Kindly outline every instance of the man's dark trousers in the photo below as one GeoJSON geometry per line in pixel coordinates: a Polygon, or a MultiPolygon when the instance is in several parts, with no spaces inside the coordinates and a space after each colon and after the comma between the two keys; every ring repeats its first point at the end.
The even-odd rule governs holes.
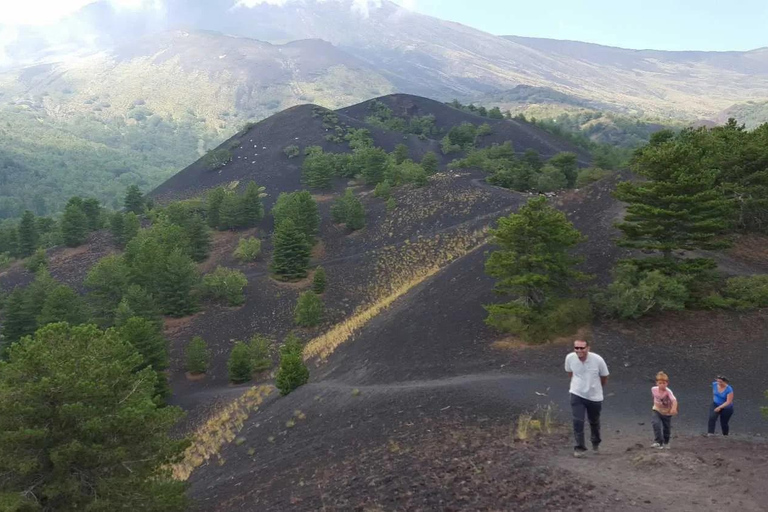
{"type": "Polygon", "coordinates": [[[600,431],[600,415],[602,407],[602,402],[591,401],[574,394],[570,394],[570,400],[573,417],[573,428],[576,445],[575,450],[586,450],[584,433],[585,413],[590,425],[592,448],[598,447],[601,442],[600,431]]]}

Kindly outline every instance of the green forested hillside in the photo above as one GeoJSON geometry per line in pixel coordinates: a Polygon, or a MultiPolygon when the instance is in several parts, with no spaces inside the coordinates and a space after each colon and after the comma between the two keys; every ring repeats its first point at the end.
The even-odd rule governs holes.
{"type": "Polygon", "coordinates": [[[136,184],[145,190],[155,186],[198,157],[198,147],[212,145],[225,135],[201,128],[188,121],[167,121],[158,116],[150,116],[139,121],[116,118],[105,120],[81,114],[65,121],[53,119],[43,112],[17,106],[0,108],[0,218],[16,217],[28,208],[40,216],[60,211],[68,198],[77,195],[96,197],[109,207],[117,207],[127,185],[136,184]]]}

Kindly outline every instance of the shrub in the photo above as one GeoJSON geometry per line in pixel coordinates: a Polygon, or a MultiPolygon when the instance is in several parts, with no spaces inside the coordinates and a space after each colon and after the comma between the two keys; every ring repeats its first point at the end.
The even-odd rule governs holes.
{"type": "Polygon", "coordinates": [[[299,341],[293,334],[289,335],[281,349],[281,353],[280,364],[276,376],[276,385],[282,395],[286,395],[307,382],[309,377],[309,372],[303,360],[302,353],[303,349],[299,341]]]}
{"type": "Polygon", "coordinates": [[[187,347],[186,354],[186,360],[185,369],[191,374],[202,374],[207,372],[210,355],[206,342],[199,336],[194,336],[187,347]]]}
{"type": "Polygon", "coordinates": [[[228,149],[222,148],[209,150],[203,157],[202,162],[206,169],[211,170],[216,170],[232,160],[232,154],[228,149]]]}
{"type": "Polygon", "coordinates": [[[233,347],[228,362],[228,373],[230,381],[234,383],[242,383],[251,380],[253,371],[251,352],[250,348],[243,341],[237,341],[233,347]]]}
{"type": "Polygon", "coordinates": [[[351,189],[347,189],[344,195],[335,201],[331,208],[331,214],[333,222],[338,223],[345,223],[346,227],[352,230],[360,229],[365,226],[365,209],[361,202],[353,193],[351,189]]]}
{"type": "Polygon", "coordinates": [[[389,198],[391,194],[391,184],[387,179],[377,184],[374,190],[374,196],[385,199],[385,200],[389,198]]]}
{"type": "Polygon", "coordinates": [[[321,298],[313,291],[305,291],[299,297],[294,312],[294,317],[296,324],[302,327],[312,327],[318,325],[322,320],[324,312],[324,306],[321,298]]]}
{"type": "Polygon", "coordinates": [[[245,300],[243,289],[248,285],[248,281],[244,274],[238,270],[218,266],[215,271],[204,276],[202,284],[204,294],[214,299],[219,300],[224,299],[229,306],[237,306],[243,304],[245,300]]]}
{"type": "Polygon", "coordinates": [[[489,135],[492,133],[492,129],[490,125],[486,123],[484,123],[478,127],[477,132],[477,136],[484,136],[489,135]]]}
{"type": "Polygon", "coordinates": [[[233,254],[236,259],[242,263],[251,262],[255,261],[261,251],[261,240],[255,237],[244,237],[239,240],[238,245],[233,254]]]}
{"type": "Polygon", "coordinates": [[[47,268],[48,262],[46,252],[43,248],[39,248],[35,250],[35,251],[25,262],[25,268],[29,271],[34,273],[41,268],[47,268]]]}
{"type": "Polygon", "coordinates": [[[290,159],[300,155],[300,148],[296,145],[290,145],[286,147],[285,147],[283,151],[284,151],[285,155],[290,159]]]}
{"type": "Polygon", "coordinates": [[[587,323],[591,320],[591,309],[588,299],[569,299],[567,300],[554,300],[539,308],[532,307],[520,301],[514,301],[503,304],[497,304],[485,306],[489,313],[485,323],[501,331],[516,334],[523,340],[530,343],[540,343],[574,333],[578,327],[587,323]]]}
{"type": "Polygon", "coordinates": [[[317,294],[321,294],[325,291],[326,285],[326,273],[323,267],[318,266],[313,277],[313,283],[312,287],[313,291],[317,294]]]}
{"type": "Polygon", "coordinates": [[[562,170],[552,165],[545,165],[536,179],[536,188],[541,192],[552,192],[563,189],[567,186],[567,179],[562,170]]]}
{"type": "Polygon", "coordinates": [[[251,358],[253,371],[259,372],[267,370],[272,367],[272,360],[270,356],[270,339],[258,334],[252,337],[249,343],[249,347],[251,352],[251,358]]]}
{"type": "Polygon", "coordinates": [[[614,274],[614,280],[608,287],[605,294],[598,299],[607,313],[620,318],[638,318],[654,311],[675,310],[683,310],[690,294],[687,284],[690,279],[683,275],[673,276],[665,274],[659,270],[639,270],[636,265],[628,264],[620,264],[614,274]]]}
{"type": "Polygon", "coordinates": [[[390,197],[387,201],[386,203],[386,207],[387,211],[392,211],[397,207],[397,203],[394,197],[390,197]]]}
{"type": "Polygon", "coordinates": [[[768,275],[755,275],[753,276],[745,276],[735,277],[727,279],[721,294],[712,294],[704,300],[704,306],[711,308],[721,308],[741,310],[746,310],[764,307],[768,307],[768,275]]]}
{"type": "Polygon", "coordinates": [[[591,167],[589,168],[581,169],[578,173],[575,184],[578,189],[600,180],[612,174],[611,172],[597,167],[591,167]]]}
{"type": "Polygon", "coordinates": [[[429,175],[436,173],[438,170],[438,159],[436,154],[432,151],[427,151],[429,152],[425,153],[421,161],[421,165],[425,172],[429,175]]]}

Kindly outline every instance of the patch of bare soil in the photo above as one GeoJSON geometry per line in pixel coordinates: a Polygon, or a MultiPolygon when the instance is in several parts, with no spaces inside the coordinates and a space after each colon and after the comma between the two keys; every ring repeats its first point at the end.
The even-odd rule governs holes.
{"type": "Polygon", "coordinates": [[[550,441],[541,438],[532,444],[515,443],[508,428],[501,426],[485,428],[454,424],[445,425],[425,423],[422,428],[405,436],[394,436],[385,443],[362,451],[351,457],[318,470],[312,483],[320,496],[304,497],[297,493],[293,502],[297,510],[317,510],[317,505],[328,510],[403,510],[407,511],[512,510],[575,510],[589,502],[592,495],[591,486],[583,486],[563,471],[548,465],[537,456],[537,451],[550,441]]]}
{"type": "Polygon", "coordinates": [[[764,271],[768,271],[768,236],[756,234],[749,234],[745,235],[739,235],[734,238],[734,244],[726,253],[735,259],[753,266],[760,268],[764,271]]]}
{"type": "Polygon", "coordinates": [[[209,257],[204,261],[198,265],[198,270],[202,273],[206,273],[212,271],[219,265],[228,265],[234,262],[232,254],[237,247],[239,240],[244,237],[257,236],[258,232],[257,227],[242,231],[216,231],[212,233],[212,242],[209,257]]]}
{"type": "Polygon", "coordinates": [[[579,339],[591,342],[594,338],[594,334],[591,325],[581,326],[575,333],[568,336],[564,336],[556,338],[544,344],[530,344],[514,336],[507,336],[501,339],[494,341],[490,344],[491,348],[499,350],[534,350],[541,346],[564,345],[570,345],[575,340],[579,339]]]}
{"type": "Polygon", "coordinates": [[[692,512],[715,510],[765,511],[768,500],[768,489],[765,484],[765,476],[768,472],[768,445],[763,440],[716,437],[673,437],[672,450],[659,450],[648,447],[652,441],[650,434],[644,438],[622,437],[604,442],[599,455],[591,455],[581,459],[574,459],[569,450],[561,450],[553,459],[557,466],[573,474],[574,480],[590,482],[602,490],[595,494],[595,502],[589,506],[589,510],[642,510],[692,512]]]}

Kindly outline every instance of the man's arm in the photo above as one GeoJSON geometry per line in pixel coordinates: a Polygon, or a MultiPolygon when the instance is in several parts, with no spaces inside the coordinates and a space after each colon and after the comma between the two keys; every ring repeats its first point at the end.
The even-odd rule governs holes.
{"type": "Polygon", "coordinates": [[[573,372],[567,372],[569,379],[572,378],[573,374],[573,372]]]}
{"type": "Polygon", "coordinates": [[[602,387],[605,387],[607,384],[608,380],[608,376],[607,375],[605,376],[601,376],[600,378],[602,387]]]}

